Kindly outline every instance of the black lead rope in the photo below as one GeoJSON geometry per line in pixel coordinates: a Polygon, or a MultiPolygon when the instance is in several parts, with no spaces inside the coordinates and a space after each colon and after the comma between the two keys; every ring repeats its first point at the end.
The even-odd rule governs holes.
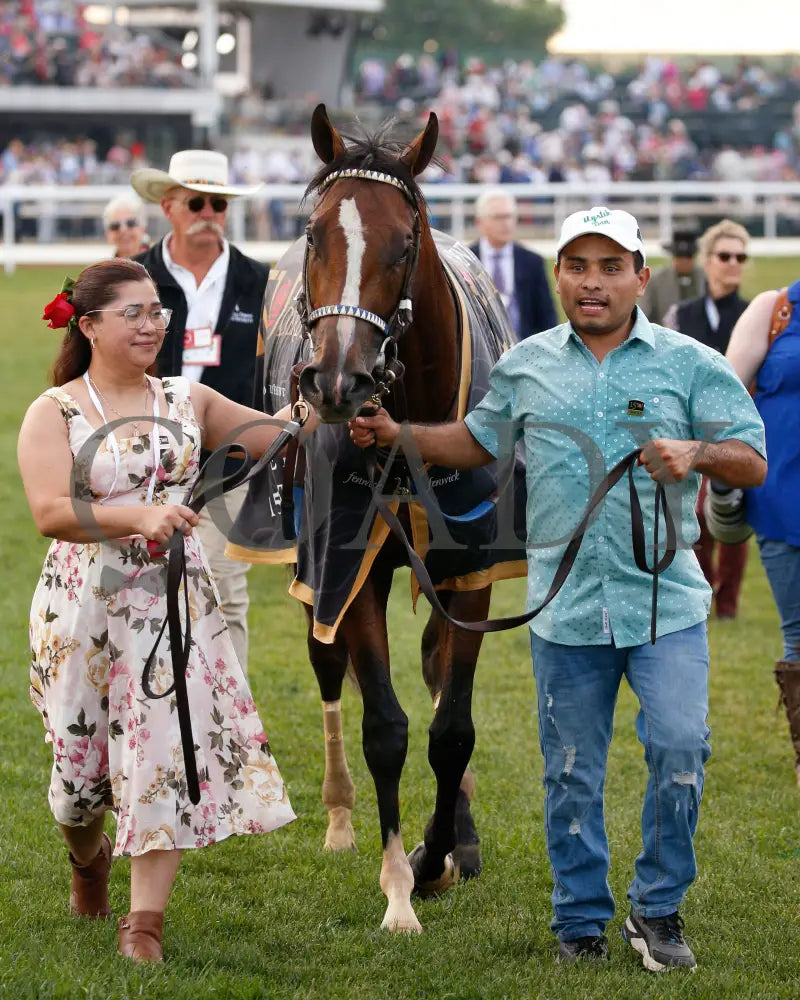
{"type": "MultiPolygon", "coordinates": [[[[190,800],[195,806],[200,800],[200,789],[186,680],[186,674],[191,644],[191,623],[189,611],[189,594],[185,548],[185,537],[182,531],[175,531],[169,542],[166,590],[167,613],[143,669],[141,684],[146,698],[158,699],[175,694],[187,786],[190,800]],[[173,683],[168,689],[160,693],[155,692],[150,683],[150,674],[162,636],[168,627],[173,683]],[[184,623],[181,622],[179,598],[181,583],[184,591],[184,623]]],[[[203,465],[193,486],[187,493],[183,503],[197,513],[210,501],[249,480],[262,471],[285,446],[299,434],[303,423],[293,419],[284,427],[268,450],[255,463],[244,447],[237,443],[223,446],[212,453],[203,465]],[[236,471],[211,483],[199,492],[195,492],[206,476],[209,466],[215,461],[223,465],[225,459],[233,449],[244,454],[242,464],[236,471]]]]}
{"type": "Polygon", "coordinates": [[[653,576],[650,639],[654,645],[656,638],[658,575],[670,565],[676,554],[675,542],[676,536],[673,518],[666,501],[665,489],[661,483],[656,483],[656,496],[654,538],[654,563],[652,569],[647,563],[641,507],[633,478],[633,470],[642,449],[634,450],[617,463],[601,482],[590,499],[581,520],[572,533],[545,599],[535,608],[523,614],[504,618],[481,621],[463,621],[453,618],[442,605],[424,563],[411,544],[398,517],[385,501],[376,485],[377,477],[376,449],[374,445],[364,450],[367,470],[373,486],[375,505],[386,523],[404,547],[421,590],[435,610],[455,626],[469,631],[482,633],[504,631],[530,622],[557,596],[572,569],[593,512],[627,471],[631,501],[632,541],[635,561],[639,569],[653,576]],[[667,547],[663,557],[658,560],[658,522],[660,509],[663,509],[667,532],[667,547]]]}

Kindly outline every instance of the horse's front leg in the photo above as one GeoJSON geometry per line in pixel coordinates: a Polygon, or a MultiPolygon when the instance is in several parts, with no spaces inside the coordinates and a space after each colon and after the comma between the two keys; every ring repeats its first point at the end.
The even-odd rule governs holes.
{"type": "MultiPolygon", "coordinates": [[[[414,873],[416,891],[422,895],[443,892],[460,876],[469,877],[481,871],[479,840],[470,811],[473,783],[468,767],[475,740],[475,733],[472,717],[472,694],[475,669],[483,635],[458,629],[437,616],[428,626],[428,653],[432,649],[430,628],[436,627],[438,632],[437,648],[440,689],[434,698],[435,714],[429,732],[429,761],[438,782],[435,809],[426,829],[424,840],[412,853],[410,860],[414,873]]],[[[463,620],[478,620],[488,616],[491,587],[482,590],[450,594],[446,605],[450,613],[463,620]]],[[[430,658],[424,670],[429,687],[435,686],[430,658]]]]}
{"type": "Polygon", "coordinates": [[[391,931],[421,932],[422,928],[411,905],[414,877],[404,849],[401,832],[399,802],[399,783],[407,752],[409,722],[394,693],[390,678],[388,642],[386,627],[386,605],[391,577],[381,580],[374,568],[371,578],[367,580],[345,615],[340,628],[344,634],[362,694],[363,704],[362,736],[365,759],[375,783],[383,851],[380,885],[389,902],[381,926],[391,931]]]}
{"type": "Polygon", "coordinates": [[[341,692],[348,661],[348,654],[344,640],[339,636],[333,644],[323,644],[312,637],[312,608],[306,607],[309,620],[308,644],[309,656],[318,681],[322,702],[325,749],[325,771],[322,789],[322,800],[328,814],[328,823],[324,845],[325,850],[338,851],[355,850],[355,837],[352,825],[352,812],[355,802],[355,787],[349,771],[344,747],[341,714],[341,692]]]}

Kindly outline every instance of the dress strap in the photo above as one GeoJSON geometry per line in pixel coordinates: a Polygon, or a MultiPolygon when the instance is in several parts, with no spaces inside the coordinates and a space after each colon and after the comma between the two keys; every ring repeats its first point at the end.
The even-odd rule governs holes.
{"type": "Polygon", "coordinates": [[[55,386],[47,389],[41,395],[54,400],[58,406],[68,428],[73,417],[82,413],[75,399],[60,386],[55,386]]]}

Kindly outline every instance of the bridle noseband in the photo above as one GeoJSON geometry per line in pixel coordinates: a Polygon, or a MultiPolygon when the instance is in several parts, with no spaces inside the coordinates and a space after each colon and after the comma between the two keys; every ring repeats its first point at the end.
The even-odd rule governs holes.
{"type": "Polygon", "coordinates": [[[323,305],[309,311],[310,295],[308,284],[308,246],[304,252],[302,275],[302,287],[295,300],[295,305],[303,327],[304,336],[310,339],[312,326],[321,318],[329,316],[342,316],[363,320],[379,330],[383,338],[372,373],[373,377],[382,376],[387,369],[387,350],[391,356],[389,362],[397,359],[397,342],[413,321],[413,306],[410,288],[419,257],[421,233],[420,213],[418,203],[409,187],[401,180],[387,173],[360,168],[348,168],[332,172],[323,181],[319,189],[320,195],[339,179],[355,179],[389,184],[399,190],[414,210],[413,239],[398,302],[390,318],[385,320],[377,314],[358,305],[333,304],[323,305]]]}

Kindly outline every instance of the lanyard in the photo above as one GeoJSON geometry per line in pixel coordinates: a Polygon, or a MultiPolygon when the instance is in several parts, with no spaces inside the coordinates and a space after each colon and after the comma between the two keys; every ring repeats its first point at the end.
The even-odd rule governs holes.
{"type": "MultiPolygon", "coordinates": [[[[153,469],[149,484],[145,504],[151,504],[153,499],[159,465],[161,460],[161,446],[157,421],[160,415],[157,390],[153,389],[154,400],[153,407],[153,416],[154,424],[152,432],[153,452],[153,469]]],[[[114,459],[115,470],[114,479],[108,492],[101,502],[108,499],[112,494],[119,475],[121,463],[118,442],[112,430],[108,434],[108,439],[114,459]]],[[[106,418],[99,399],[91,383],[87,371],[83,376],[90,399],[106,425],[106,418]]]]}

